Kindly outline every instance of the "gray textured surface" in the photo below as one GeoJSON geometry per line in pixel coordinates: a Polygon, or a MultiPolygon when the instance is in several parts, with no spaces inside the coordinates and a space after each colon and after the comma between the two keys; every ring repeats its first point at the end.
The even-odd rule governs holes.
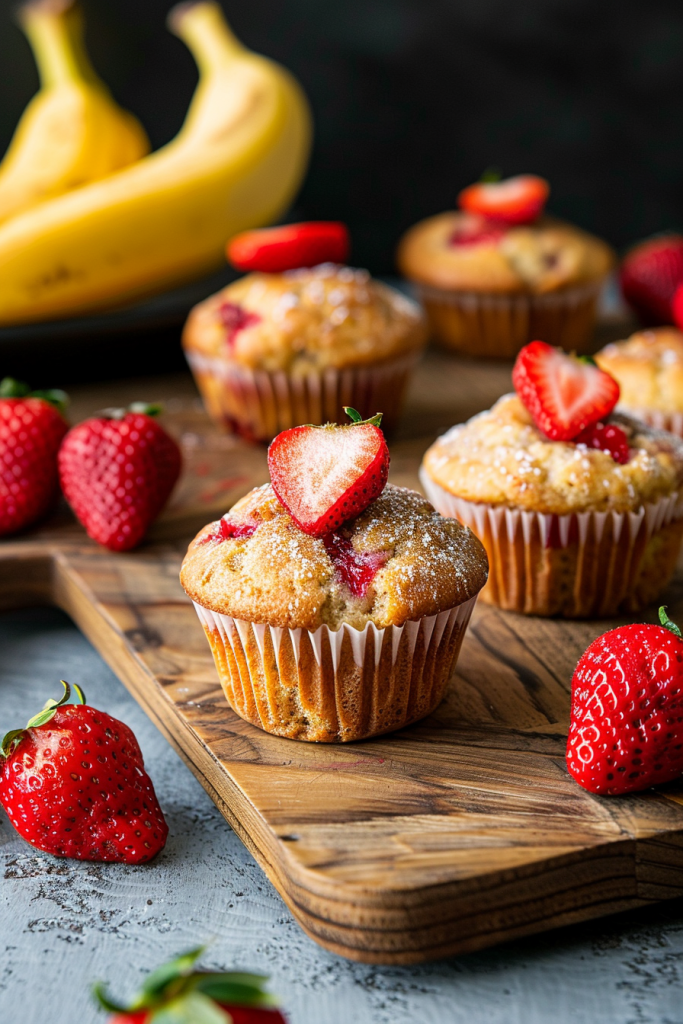
{"type": "Polygon", "coordinates": [[[476,955],[417,968],[389,969],[352,964],[323,951],[303,935],[273,888],[187,769],[81,635],[61,613],[41,610],[0,615],[0,731],[22,723],[51,695],[57,695],[59,675],[85,686],[90,702],[127,721],[137,734],[172,832],[167,847],[154,864],[137,868],[61,861],[32,851],[15,833],[0,810],[0,1017],[4,1024],[90,1024],[106,1018],[91,1007],[87,990],[93,978],[109,979],[116,994],[130,994],[145,971],[179,951],[213,938],[206,962],[219,967],[237,966],[269,973],[293,1024],[600,1024],[677,1024],[683,1020],[683,905],[678,902],[528,940],[476,955]]]}

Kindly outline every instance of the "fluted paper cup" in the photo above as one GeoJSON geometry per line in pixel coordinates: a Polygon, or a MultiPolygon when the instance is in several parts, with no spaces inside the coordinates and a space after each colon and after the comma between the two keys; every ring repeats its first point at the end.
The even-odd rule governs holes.
{"type": "Polygon", "coordinates": [[[383,412],[383,429],[390,431],[398,420],[409,377],[422,352],[414,351],[376,365],[343,369],[328,368],[320,372],[297,375],[281,371],[252,370],[231,360],[211,357],[189,350],[186,355],[208,412],[215,422],[252,440],[268,441],[283,430],[306,423],[345,422],[344,406],[352,406],[365,418],[383,412]]]}
{"type": "Polygon", "coordinates": [[[416,294],[423,304],[434,337],[445,347],[465,355],[494,358],[514,358],[523,346],[535,339],[541,339],[549,344],[580,353],[588,351],[595,323],[597,303],[603,284],[600,280],[545,294],[502,294],[473,291],[451,291],[415,283],[416,294]]]}
{"type": "Polygon", "coordinates": [[[346,742],[359,740],[400,729],[430,714],[441,701],[455,665],[477,596],[458,606],[402,625],[379,629],[369,622],[362,631],[345,624],[335,631],[324,625],[314,631],[286,629],[235,619],[195,604],[196,611],[207,635],[224,692],[231,707],[240,717],[268,732],[293,739],[324,742],[346,742]]]}
{"type": "Polygon", "coordinates": [[[423,467],[419,475],[426,495],[440,514],[453,517],[470,527],[485,546],[490,564],[489,580],[481,593],[482,600],[508,610],[527,614],[583,618],[637,612],[654,601],[671,579],[679,552],[683,530],[683,503],[677,492],[629,513],[593,512],[551,515],[466,501],[451,494],[434,482],[423,467]]]}
{"type": "Polygon", "coordinates": [[[679,437],[683,437],[683,412],[666,412],[658,410],[645,408],[635,408],[619,405],[616,411],[620,412],[640,420],[649,426],[672,433],[679,437]]]}

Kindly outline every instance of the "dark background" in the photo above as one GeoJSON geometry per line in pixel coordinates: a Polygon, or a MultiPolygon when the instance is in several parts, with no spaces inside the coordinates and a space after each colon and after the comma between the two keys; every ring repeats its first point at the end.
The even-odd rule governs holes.
{"type": "MultiPolygon", "coordinates": [[[[648,234],[669,228],[683,228],[683,2],[677,0],[344,0],[222,0],[235,32],[247,45],[285,63],[301,80],[313,106],[316,134],[313,161],[295,211],[296,217],[345,219],[351,226],[354,244],[352,261],[379,273],[392,272],[394,244],[403,229],[421,217],[452,206],[456,192],[493,164],[507,175],[531,170],[552,181],[551,210],[609,239],[619,248],[648,234]]],[[[179,128],[196,80],[194,64],[185,46],[164,28],[169,0],[82,0],[92,61],[119,101],[139,115],[156,147],[169,140],[179,128]]],[[[38,84],[28,44],[11,19],[15,4],[0,0],[0,152],[4,150],[18,117],[38,84]]]]}

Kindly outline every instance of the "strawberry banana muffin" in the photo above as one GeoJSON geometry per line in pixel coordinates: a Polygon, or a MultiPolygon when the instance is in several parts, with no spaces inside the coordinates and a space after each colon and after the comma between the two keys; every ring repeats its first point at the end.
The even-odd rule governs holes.
{"type": "Polygon", "coordinates": [[[278,436],[268,452],[272,483],[255,489],[218,522],[206,526],[192,542],[182,567],[181,582],[195,605],[208,638],[227,699],[239,716],[271,733],[296,739],[327,742],[354,741],[401,728],[429,714],[440,703],[452,672],[477,595],[487,579],[487,559],[482,545],[470,531],[455,520],[442,518],[420,494],[385,484],[388,467],[387,443],[373,421],[345,426],[299,427],[278,436]]]}
{"type": "Polygon", "coordinates": [[[671,578],[683,534],[683,441],[633,419],[612,412],[620,393],[616,382],[599,368],[536,341],[521,351],[512,376],[518,393],[502,397],[493,408],[456,427],[435,442],[424,456],[421,479],[427,494],[441,514],[452,515],[471,526],[484,543],[491,563],[490,580],[481,597],[508,610],[533,614],[586,617],[636,611],[653,601],[671,578]]]}
{"type": "Polygon", "coordinates": [[[607,244],[573,226],[541,214],[550,188],[544,180],[528,174],[494,183],[479,183],[464,190],[457,199],[461,210],[445,212],[418,223],[401,240],[398,251],[398,268],[415,286],[425,308],[434,337],[446,347],[467,355],[513,358],[523,345],[538,337],[571,350],[584,351],[591,338],[598,295],[615,258],[607,244]]]}
{"type": "Polygon", "coordinates": [[[683,436],[683,333],[672,327],[660,327],[636,332],[627,339],[607,345],[595,358],[598,365],[616,379],[620,388],[619,410],[637,417],[650,425],[683,436]]]}
{"type": "MultiPolygon", "coordinates": [[[[282,272],[252,272],[201,303],[191,311],[183,333],[183,347],[210,415],[217,422],[251,439],[269,440],[280,431],[304,423],[318,424],[342,418],[344,405],[355,406],[366,416],[379,407],[386,409],[385,426],[390,428],[398,418],[409,376],[426,342],[426,326],[420,307],[401,293],[371,278],[369,272],[334,263],[322,263],[313,267],[300,267],[282,272]]],[[[262,256],[263,265],[273,265],[262,256]]]]}

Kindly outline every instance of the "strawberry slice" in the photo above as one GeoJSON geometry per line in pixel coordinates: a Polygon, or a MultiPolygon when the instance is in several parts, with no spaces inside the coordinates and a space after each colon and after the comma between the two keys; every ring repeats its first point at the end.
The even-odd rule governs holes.
{"type": "Polygon", "coordinates": [[[461,191],[458,197],[458,205],[462,210],[510,225],[528,224],[536,220],[544,208],[550,189],[547,181],[534,175],[521,175],[498,181],[482,181],[474,184],[461,191]]]}
{"type": "Polygon", "coordinates": [[[321,537],[335,530],[345,521],[358,515],[380,495],[387,481],[389,465],[389,450],[380,427],[381,413],[364,422],[356,411],[347,407],[345,411],[353,422],[346,425],[328,424],[322,427],[308,425],[296,427],[281,433],[273,440],[268,451],[268,462],[272,486],[277,496],[302,531],[312,536],[321,537]]]}
{"type": "Polygon", "coordinates": [[[620,272],[621,288],[625,299],[646,325],[670,324],[673,318],[672,301],[677,288],[683,281],[683,236],[671,233],[647,240],[631,249],[624,258],[620,272]]]}
{"type": "Polygon", "coordinates": [[[552,440],[561,441],[575,440],[585,428],[607,417],[617,403],[619,396],[619,385],[611,376],[594,364],[592,360],[568,354],[541,341],[533,341],[521,350],[516,360],[512,375],[515,390],[531,415],[537,427],[552,440]]]}
{"type": "Polygon", "coordinates": [[[348,257],[350,244],[348,230],[345,224],[339,222],[311,221],[269,228],[246,231],[233,237],[228,244],[226,249],[228,261],[238,270],[247,272],[254,271],[269,273],[279,273],[292,269],[314,266],[323,262],[345,263],[348,257]]]}

